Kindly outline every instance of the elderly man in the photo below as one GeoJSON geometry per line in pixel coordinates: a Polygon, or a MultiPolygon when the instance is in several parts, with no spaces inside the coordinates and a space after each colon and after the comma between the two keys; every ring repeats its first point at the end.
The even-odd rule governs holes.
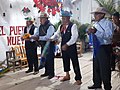
{"type": "MultiPolygon", "coordinates": [[[[41,54],[43,51],[43,49],[46,43],[54,33],[55,32],[55,28],[54,27],[50,22],[48,19],[50,17],[46,14],[48,13],[42,12],[41,13],[39,19],[40,17],[40,25],[36,33],[34,33],[36,34],[30,37],[31,38],[32,38],[39,41],[41,46],[41,54]]],[[[54,46],[54,42],[50,42],[49,46],[47,50],[47,53],[45,59],[46,59],[45,62],[45,73],[40,76],[43,77],[48,76],[48,80],[49,79],[53,78],[55,74],[54,73],[54,51],[55,47],[54,46]]]]}
{"type": "Polygon", "coordinates": [[[66,73],[66,77],[65,75],[61,81],[65,81],[70,80],[70,73],[69,75],[70,67],[70,58],[72,61],[73,67],[75,74],[75,80],[76,80],[75,84],[80,85],[82,84],[81,79],[82,78],[81,75],[79,65],[77,53],[76,43],[78,36],[78,34],[77,25],[73,23],[70,21],[71,13],[67,11],[62,11],[61,15],[62,17],[62,23],[59,27],[55,34],[50,38],[53,39],[53,40],[59,37],[59,35],[60,35],[62,39],[61,44],[62,55],[63,61],[64,70],[66,73]]]}
{"type": "Polygon", "coordinates": [[[37,50],[37,46],[35,40],[31,39],[29,39],[30,34],[31,35],[35,35],[34,34],[37,29],[36,25],[35,27],[33,23],[34,22],[32,17],[27,17],[26,19],[25,17],[26,23],[26,28],[25,26],[23,34],[21,38],[23,40],[25,40],[25,44],[26,54],[28,62],[28,65],[29,69],[25,72],[28,73],[29,73],[33,71],[33,65],[34,67],[34,74],[37,74],[39,72],[38,67],[38,63],[37,50]]]}
{"type": "Polygon", "coordinates": [[[111,63],[112,46],[111,47],[113,32],[114,32],[114,28],[113,23],[109,20],[105,18],[106,13],[107,13],[105,8],[101,7],[99,7],[93,12],[91,13],[94,14],[95,22],[92,28],[89,28],[88,32],[93,34],[94,38],[93,36],[93,42],[95,50],[96,48],[95,54],[93,60],[93,83],[94,83],[93,85],[88,87],[88,89],[92,89],[103,88],[101,87],[103,81],[104,89],[107,90],[111,90],[111,66],[110,61],[111,63]],[[97,45],[96,43],[97,41],[97,45]]]}

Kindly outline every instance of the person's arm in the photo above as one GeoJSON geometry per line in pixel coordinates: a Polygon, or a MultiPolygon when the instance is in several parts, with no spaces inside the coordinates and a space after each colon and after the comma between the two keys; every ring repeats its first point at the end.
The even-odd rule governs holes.
{"type": "Polygon", "coordinates": [[[35,28],[34,33],[34,35],[32,35],[31,34],[30,39],[38,40],[39,38],[39,28],[35,28]]]}
{"type": "Polygon", "coordinates": [[[54,34],[53,37],[52,35],[50,39],[54,41],[59,39],[60,35],[60,26],[62,25],[60,25],[57,30],[54,34]]]}
{"type": "Polygon", "coordinates": [[[38,36],[35,36],[36,33],[38,29],[39,28],[35,27],[34,32],[33,36],[32,34],[33,38],[32,39],[30,35],[30,41],[32,41],[32,42],[36,40],[38,40],[38,36]]]}
{"type": "Polygon", "coordinates": [[[21,37],[20,35],[22,42],[24,39],[23,40],[24,31],[22,31],[21,33],[21,37]]]}
{"type": "Polygon", "coordinates": [[[96,28],[97,30],[95,34],[97,37],[99,37],[99,38],[108,39],[108,38],[112,38],[112,36],[114,31],[113,25],[112,22],[106,22],[106,23],[104,23],[106,25],[105,27],[100,27],[100,25],[97,25],[97,27],[96,28]],[[98,27],[99,29],[97,29],[98,27]],[[104,28],[102,29],[102,28],[104,28]],[[103,30],[103,29],[105,29],[103,30]]]}
{"type": "Polygon", "coordinates": [[[78,36],[78,32],[76,23],[75,25],[74,23],[71,29],[71,35],[72,33],[71,38],[66,44],[69,46],[72,45],[75,43],[76,43],[78,36]]]}
{"type": "Polygon", "coordinates": [[[50,25],[47,31],[47,34],[44,36],[39,36],[39,40],[46,41],[49,39],[50,39],[50,37],[54,34],[55,30],[54,26],[51,25],[51,27],[50,25]]]}

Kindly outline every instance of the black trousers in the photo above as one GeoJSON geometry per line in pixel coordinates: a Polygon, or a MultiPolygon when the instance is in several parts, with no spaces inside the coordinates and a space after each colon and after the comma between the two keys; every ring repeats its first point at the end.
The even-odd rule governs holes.
{"type": "Polygon", "coordinates": [[[63,64],[64,68],[64,72],[66,72],[70,71],[70,59],[71,59],[73,67],[75,74],[75,80],[81,80],[82,76],[81,76],[79,64],[78,60],[77,51],[76,45],[72,45],[74,46],[70,46],[66,51],[62,51],[63,64]]]}
{"type": "Polygon", "coordinates": [[[34,67],[34,71],[38,71],[38,62],[37,51],[37,47],[35,48],[36,47],[32,48],[33,47],[29,48],[26,48],[26,55],[27,57],[29,70],[33,70],[33,65],[34,67]]]}
{"type": "Polygon", "coordinates": [[[50,42],[49,48],[48,48],[46,57],[45,66],[45,73],[46,73],[50,76],[54,76],[55,75],[54,70],[54,57],[55,57],[54,53],[55,49],[54,42],[50,42]]]}
{"type": "Polygon", "coordinates": [[[116,56],[113,52],[112,54],[111,63],[111,69],[114,70],[115,70],[115,64],[116,56]]]}
{"type": "Polygon", "coordinates": [[[101,86],[101,85],[103,81],[104,87],[104,89],[107,90],[111,90],[111,63],[110,65],[111,61],[111,57],[112,49],[111,45],[101,45],[97,53],[95,58],[93,60],[93,81],[95,86],[101,86]]]}

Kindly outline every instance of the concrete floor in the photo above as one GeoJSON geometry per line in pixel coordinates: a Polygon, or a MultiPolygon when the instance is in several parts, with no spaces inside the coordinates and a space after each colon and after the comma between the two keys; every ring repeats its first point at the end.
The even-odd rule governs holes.
{"type": "MultiPolygon", "coordinates": [[[[55,70],[56,76],[53,78],[49,80],[49,79],[46,78],[48,77],[41,78],[40,76],[43,72],[44,74],[44,69],[41,69],[37,75],[33,75],[33,73],[26,74],[25,71],[29,68],[25,68],[21,70],[19,70],[15,72],[9,71],[11,72],[6,73],[4,77],[0,78],[0,90],[89,90],[86,88],[90,85],[92,85],[92,54],[91,52],[87,52],[89,53],[84,53],[82,58],[81,56],[79,59],[79,60],[82,76],[82,82],[83,82],[81,86],[79,85],[74,85],[75,80],[74,79],[74,73],[72,68],[72,64],[71,66],[71,70],[70,73],[71,77],[70,81],[60,82],[60,79],[64,76],[62,60],[61,58],[55,58],[55,70]]],[[[112,72],[112,83],[113,89],[111,90],[120,90],[120,73],[116,71],[112,72]]]]}

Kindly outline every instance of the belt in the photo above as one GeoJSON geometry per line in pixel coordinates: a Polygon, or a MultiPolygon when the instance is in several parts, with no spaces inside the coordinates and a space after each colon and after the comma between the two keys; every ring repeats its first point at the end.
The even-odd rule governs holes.
{"type": "Polygon", "coordinates": [[[103,44],[105,45],[100,45],[103,46],[111,46],[111,44],[103,44]]]}

